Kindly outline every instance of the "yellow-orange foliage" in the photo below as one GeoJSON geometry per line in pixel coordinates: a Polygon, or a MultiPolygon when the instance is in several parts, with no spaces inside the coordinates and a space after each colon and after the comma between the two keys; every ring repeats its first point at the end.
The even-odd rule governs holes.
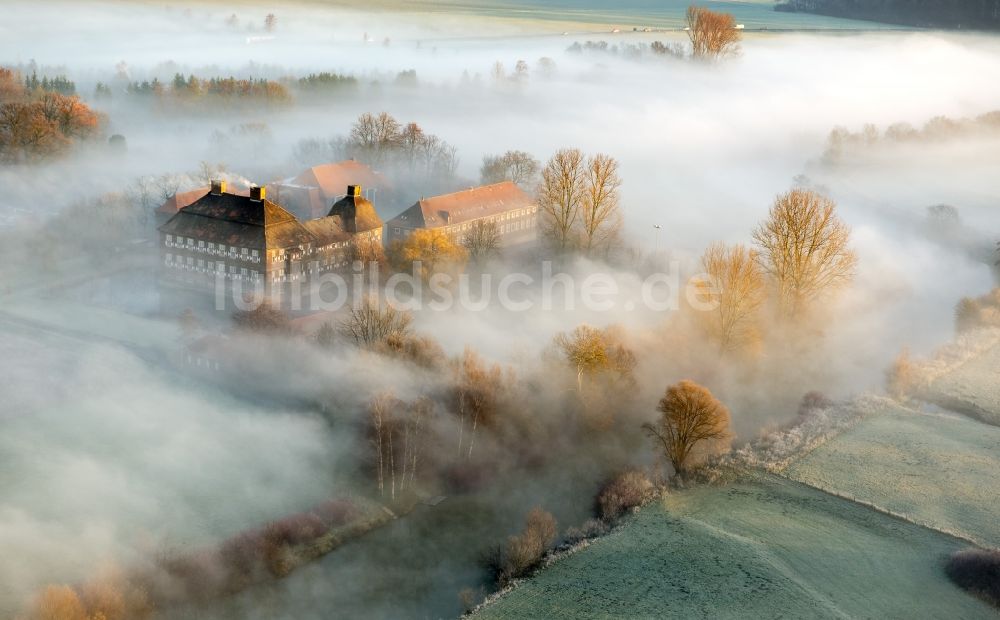
{"type": "Polygon", "coordinates": [[[392,261],[396,269],[407,270],[419,261],[419,274],[424,280],[428,280],[432,275],[445,269],[461,269],[467,259],[467,252],[463,247],[455,243],[451,236],[439,229],[420,229],[415,231],[401,244],[392,249],[392,261]]]}
{"type": "Polygon", "coordinates": [[[57,586],[53,585],[47,587],[36,599],[28,617],[31,620],[89,620],[84,606],[75,590],[68,586],[57,586]]]}
{"type": "Polygon", "coordinates": [[[741,31],[737,29],[734,17],[730,14],[726,13],[715,12],[708,9],[692,5],[688,8],[686,16],[688,35],[692,45],[692,56],[699,59],[715,59],[723,56],[737,53],[739,49],[739,43],[741,39],[741,31]]]}
{"type": "Polygon", "coordinates": [[[729,351],[752,345],[759,337],[759,312],[766,299],[764,274],[755,251],[739,244],[730,247],[718,242],[708,247],[702,257],[702,263],[707,279],[698,283],[700,290],[714,308],[699,313],[698,317],[710,335],[718,341],[723,351],[729,351]]]}
{"type": "Polygon", "coordinates": [[[679,473],[686,471],[692,451],[699,444],[705,442],[723,448],[729,438],[730,415],[728,409],[711,394],[709,390],[689,380],[685,380],[668,387],[657,408],[661,415],[657,423],[642,425],[648,434],[660,442],[675,471],[679,473]]]}
{"type": "Polygon", "coordinates": [[[831,200],[811,190],[795,189],[777,197],[766,220],[754,231],[753,237],[760,250],[762,267],[774,278],[780,306],[786,317],[800,318],[814,301],[852,280],[857,260],[856,254],[848,247],[850,230],[835,214],[836,204],[831,200]]]}

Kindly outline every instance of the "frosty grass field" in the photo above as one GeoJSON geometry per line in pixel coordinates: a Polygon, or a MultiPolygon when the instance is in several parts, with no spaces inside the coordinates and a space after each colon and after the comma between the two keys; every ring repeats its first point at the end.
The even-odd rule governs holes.
{"type": "Polygon", "coordinates": [[[785,475],[806,484],[865,502],[938,530],[950,532],[988,546],[1000,546],[1000,524],[997,517],[996,497],[1000,497],[1000,429],[959,415],[920,414],[900,408],[883,414],[870,416],[855,427],[818,448],[785,470],[785,475]]]}
{"type": "Polygon", "coordinates": [[[997,381],[997,368],[1000,368],[1000,346],[995,346],[982,354],[974,357],[953,371],[942,376],[930,384],[930,397],[945,406],[966,412],[992,424],[1000,425],[1000,385],[997,381]]]}
{"type": "Polygon", "coordinates": [[[899,406],[874,414],[792,463],[781,475],[758,473],[728,486],[702,486],[673,493],[637,513],[623,527],[547,567],[477,614],[479,618],[745,617],[844,618],[926,617],[931,618],[996,618],[996,611],[951,584],[943,573],[943,562],[952,551],[970,546],[963,538],[989,546],[1000,545],[995,499],[1000,495],[1000,429],[959,415],[919,413],[899,406]]]}
{"type": "Polygon", "coordinates": [[[951,618],[995,618],[995,611],[947,582],[941,567],[948,554],[967,545],[961,541],[776,476],[762,474],[759,480],[720,487],[701,487],[667,496],[664,501],[644,508],[624,527],[552,565],[479,613],[478,618],[611,618],[615,617],[810,618],[867,618],[906,617],[951,618]]]}

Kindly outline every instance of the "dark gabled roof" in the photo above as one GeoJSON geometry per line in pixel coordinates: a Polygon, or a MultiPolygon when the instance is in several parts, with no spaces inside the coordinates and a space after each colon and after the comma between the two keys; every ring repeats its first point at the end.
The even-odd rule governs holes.
{"type": "Polygon", "coordinates": [[[268,200],[255,201],[247,197],[230,193],[214,194],[210,193],[183,209],[185,213],[234,222],[244,223],[259,226],[269,225],[291,220],[296,220],[294,216],[282,207],[268,200]]]}
{"type": "Polygon", "coordinates": [[[228,193],[208,194],[179,211],[158,229],[163,233],[214,241],[220,243],[250,247],[287,247],[316,242],[315,237],[290,213],[280,206],[268,200],[255,201],[248,197],[228,193]]]}
{"type": "Polygon", "coordinates": [[[303,222],[303,226],[313,235],[317,238],[317,245],[322,246],[337,242],[349,240],[351,235],[346,232],[339,217],[324,217],[303,222]]]}
{"type": "Polygon", "coordinates": [[[503,182],[430,198],[422,199],[388,222],[389,225],[402,226],[413,228],[432,228],[466,222],[516,209],[534,205],[533,198],[512,182],[503,182]]]}
{"type": "Polygon", "coordinates": [[[297,220],[291,220],[265,226],[266,248],[285,248],[302,245],[310,244],[314,244],[318,241],[316,237],[297,220]]]}
{"type": "MultiPolygon", "coordinates": [[[[171,215],[197,201],[209,193],[210,187],[202,187],[187,191],[177,192],[165,200],[155,211],[162,214],[171,215]]],[[[249,196],[248,190],[244,189],[235,189],[228,192],[242,196],[249,196]]]]}
{"type": "Polygon", "coordinates": [[[328,216],[338,218],[344,230],[350,233],[359,233],[381,228],[384,224],[377,214],[373,204],[362,196],[347,195],[335,203],[329,211],[328,216]]]}

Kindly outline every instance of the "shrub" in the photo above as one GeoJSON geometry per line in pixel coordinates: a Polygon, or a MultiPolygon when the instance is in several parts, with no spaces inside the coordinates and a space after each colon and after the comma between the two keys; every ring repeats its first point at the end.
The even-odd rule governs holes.
{"type": "Polygon", "coordinates": [[[1000,550],[987,550],[972,548],[955,552],[949,559],[945,569],[948,576],[955,584],[972,594],[1000,608],[1000,550]]]}
{"type": "MultiPolygon", "coordinates": [[[[222,584],[222,577],[219,565],[219,555],[206,551],[197,553],[164,558],[159,561],[159,566],[163,573],[175,580],[176,586],[183,597],[198,600],[204,600],[216,595],[222,584]]],[[[237,574],[227,563],[222,567],[226,572],[225,576],[232,578],[237,574]]],[[[244,577],[246,573],[239,573],[240,578],[244,577]]],[[[171,595],[177,595],[177,592],[173,592],[171,587],[171,595]]]]}
{"type": "Polygon", "coordinates": [[[35,601],[28,616],[29,620],[87,620],[86,611],[75,590],[67,586],[57,586],[53,585],[47,587],[35,601]]]}
{"type": "Polygon", "coordinates": [[[446,358],[443,348],[433,339],[425,336],[406,334],[394,334],[389,336],[383,341],[375,346],[375,350],[385,355],[409,362],[419,367],[433,370],[443,366],[446,358]]]}
{"type": "Polygon", "coordinates": [[[332,499],[324,502],[313,508],[312,513],[316,515],[326,527],[330,528],[342,525],[358,518],[362,512],[348,499],[332,499]]]}
{"type": "Polygon", "coordinates": [[[897,357],[886,373],[886,387],[890,395],[898,400],[905,400],[914,394],[919,386],[919,372],[916,366],[912,361],[908,350],[904,349],[897,357]]]}
{"type": "Polygon", "coordinates": [[[583,541],[601,536],[607,533],[609,529],[608,523],[600,519],[589,519],[581,525],[569,527],[564,534],[564,544],[571,546],[583,541]]]}
{"type": "Polygon", "coordinates": [[[458,594],[458,598],[463,610],[463,614],[470,614],[484,598],[483,588],[474,589],[469,587],[465,587],[458,594]]]}
{"type": "Polygon", "coordinates": [[[955,310],[955,319],[956,331],[960,333],[978,327],[982,324],[982,309],[978,301],[968,297],[960,299],[955,310]]]}
{"type": "Polygon", "coordinates": [[[504,586],[514,579],[524,575],[539,564],[545,553],[555,541],[557,532],[555,518],[549,513],[537,507],[528,512],[524,528],[520,534],[509,536],[505,544],[495,552],[491,560],[498,584],[504,586]]]}
{"type": "Polygon", "coordinates": [[[596,499],[598,512],[601,519],[609,523],[613,523],[629,510],[642,505],[651,499],[655,493],[654,487],[645,474],[638,470],[629,470],[619,474],[606,483],[600,491],[596,499]]]}
{"type": "Polygon", "coordinates": [[[271,543],[287,546],[294,546],[310,542],[326,533],[328,528],[318,516],[312,513],[299,513],[285,517],[266,526],[262,537],[271,543]]]}
{"type": "Polygon", "coordinates": [[[232,317],[234,325],[238,328],[256,332],[281,334],[290,332],[292,328],[290,319],[281,309],[273,306],[268,301],[264,301],[251,310],[241,310],[234,313],[232,317]]]}
{"type": "Polygon", "coordinates": [[[818,409],[826,409],[834,405],[833,401],[820,391],[809,391],[803,397],[800,403],[798,411],[798,416],[803,417],[818,409]]]}
{"type": "Polygon", "coordinates": [[[219,559],[230,579],[241,579],[248,578],[256,572],[263,558],[263,547],[262,536],[259,531],[254,530],[240,533],[226,540],[219,548],[219,559]]]}
{"type": "Polygon", "coordinates": [[[266,567],[275,577],[282,577],[291,572],[292,568],[290,547],[310,542],[326,533],[328,528],[317,515],[309,513],[299,513],[268,524],[265,528],[261,537],[262,553],[266,567]]]}

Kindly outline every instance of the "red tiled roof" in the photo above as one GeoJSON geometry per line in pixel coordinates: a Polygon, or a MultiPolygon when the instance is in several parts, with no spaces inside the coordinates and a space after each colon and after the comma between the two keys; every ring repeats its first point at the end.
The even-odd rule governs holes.
{"type": "Polygon", "coordinates": [[[348,185],[360,185],[364,187],[383,188],[388,187],[388,183],[383,176],[366,165],[354,160],[347,160],[339,162],[323,164],[315,166],[306,170],[286,184],[314,187],[319,187],[328,201],[335,197],[344,195],[348,185]]]}
{"type": "Polygon", "coordinates": [[[533,198],[509,180],[500,183],[479,187],[444,195],[422,199],[386,224],[411,228],[432,228],[465,222],[535,205],[533,198]]]}

